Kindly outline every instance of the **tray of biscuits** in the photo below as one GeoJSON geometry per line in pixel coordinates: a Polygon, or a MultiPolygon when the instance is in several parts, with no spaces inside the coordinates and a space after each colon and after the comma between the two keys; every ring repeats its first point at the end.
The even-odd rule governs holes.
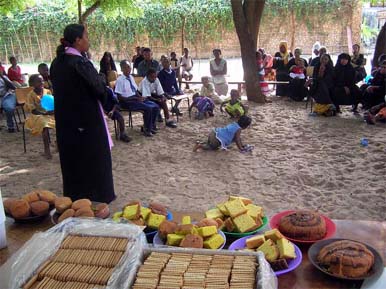
{"type": "Polygon", "coordinates": [[[146,239],[141,229],[137,226],[125,224],[117,224],[109,220],[69,218],[45,232],[36,234],[13,256],[0,269],[0,274],[8,278],[0,278],[0,288],[8,288],[13,289],[20,288],[24,289],[65,288],[128,288],[128,276],[134,278],[136,270],[140,263],[142,257],[143,249],[146,245],[146,239]]]}
{"type": "Polygon", "coordinates": [[[226,251],[212,251],[200,249],[162,248],[150,248],[145,250],[143,263],[139,268],[131,289],[160,289],[189,288],[202,289],[206,288],[210,289],[223,288],[234,289],[277,288],[277,281],[275,277],[261,254],[257,253],[226,251]]]}

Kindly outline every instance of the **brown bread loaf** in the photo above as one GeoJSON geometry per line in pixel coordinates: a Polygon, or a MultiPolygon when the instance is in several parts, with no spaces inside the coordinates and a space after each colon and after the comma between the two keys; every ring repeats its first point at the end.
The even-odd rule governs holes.
{"type": "Polygon", "coordinates": [[[66,219],[74,216],[75,214],[75,210],[71,209],[68,209],[62,213],[58,219],[58,223],[59,223],[66,219]]]}
{"type": "Polygon", "coordinates": [[[71,208],[75,210],[75,211],[79,210],[79,209],[84,207],[91,208],[92,204],[90,200],[88,199],[81,199],[74,201],[72,204],[71,208]]]}
{"type": "Polygon", "coordinates": [[[29,203],[25,200],[23,199],[19,199],[21,200],[16,200],[12,205],[10,209],[10,212],[12,216],[16,219],[21,219],[30,216],[31,210],[29,203]]]}
{"type": "Polygon", "coordinates": [[[57,213],[61,214],[62,213],[66,210],[70,208],[71,208],[72,202],[70,198],[68,197],[57,197],[54,202],[57,213]]]}
{"type": "Polygon", "coordinates": [[[44,201],[38,201],[30,203],[31,210],[34,215],[41,216],[47,215],[49,211],[49,203],[44,201]]]}

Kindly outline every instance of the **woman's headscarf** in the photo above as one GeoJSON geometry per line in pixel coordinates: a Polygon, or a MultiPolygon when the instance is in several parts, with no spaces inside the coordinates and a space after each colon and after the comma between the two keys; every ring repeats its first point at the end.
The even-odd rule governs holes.
{"type": "Polygon", "coordinates": [[[284,46],[286,50],[285,53],[283,53],[280,51],[281,58],[283,59],[285,65],[287,65],[289,60],[288,43],[285,41],[281,41],[279,47],[280,49],[283,45],[284,46]]]}
{"type": "Polygon", "coordinates": [[[318,56],[314,54],[315,49],[316,50],[320,51],[319,50],[321,47],[321,45],[319,41],[317,41],[313,44],[312,51],[312,59],[317,57],[318,56]]]}

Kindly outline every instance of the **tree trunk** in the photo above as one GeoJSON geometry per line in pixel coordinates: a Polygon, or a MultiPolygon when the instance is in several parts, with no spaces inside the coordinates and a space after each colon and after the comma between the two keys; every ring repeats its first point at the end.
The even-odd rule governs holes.
{"type": "Polygon", "coordinates": [[[100,5],[101,4],[99,0],[96,0],[93,5],[86,9],[86,10],[81,16],[80,20],[80,24],[86,24],[88,16],[90,16],[100,5]]]}
{"type": "Polygon", "coordinates": [[[289,48],[292,53],[294,52],[295,46],[295,39],[296,27],[296,23],[295,12],[293,8],[291,8],[290,17],[290,24],[291,22],[290,28],[291,26],[290,31],[291,37],[290,42],[290,46],[289,48]]]}
{"type": "Polygon", "coordinates": [[[186,19],[183,15],[183,21],[181,31],[181,51],[182,55],[184,54],[185,42],[184,43],[185,37],[185,31],[186,19]]]}
{"type": "Polygon", "coordinates": [[[237,34],[239,39],[244,73],[244,77],[246,85],[246,91],[248,100],[260,103],[265,103],[265,97],[261,92],[259,80],[257,76],[256,54],[257,42],[257,36],[259,31],[262,14],[264,8],[265,0],[231,0],[232,11],[233,13],[233,18],[237,34]]]}
{"type": "Polygon", "coordinates": [[[372,66],[373,68],[378,66],[381,64],[379,63],[378,62],[378,58],[381,54],[386,53],[386,23],[385,23],[382,28],[378,35],[375,48],[372,66]]]}
{"type": "Polygon", "coordinates": [[[80,25],[82,22],[82,0],[78,0],[78,21],[80,25]]]}

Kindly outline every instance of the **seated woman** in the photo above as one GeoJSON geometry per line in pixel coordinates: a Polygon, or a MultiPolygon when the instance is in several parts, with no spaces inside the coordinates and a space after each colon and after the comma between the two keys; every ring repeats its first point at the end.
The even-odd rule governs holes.
{"type": "Polygon", "coordinates": [[[239,91],[235,89],[232,89],[230,93],[231,97],[231,98],[223,102],[220,107],[220,111],[223,112],[223,108],[225,105],[225,110],[231,118],[238,118],[246,114],[247,110],[245,106],[241,103],[239,91]]]}
{"type": "Polygon", "coordinates": [[[17,65],[17,61],[16,57],[12,56],[9,59],[11,65],[8,70],[8,77],[13,83],[17,88],[19,88],[28,85],[24,82],[24,78],[23,80],[21,69],[19,65],[17,65]]]}
{"type": "Polygon", "coordinates": [[[331,64],[330,65],[331,60],[329,54],[325,54],[321,56],[320,61],[315,67],[313,72],[313,76],[310,94],[314,99],[316,103],[314,107],[314,112],[319,115],[328,116],[332,116],[336,114],[335,107],[332,102],[333,86],[333,68],[331,64]]]}
{"type": "Polygon", "coordinates": [[[48,159],[52,159],[52,156],[50,150],[49,133],[48,129],[54,129],[55,127],[54,111],[47,111],[42,107],[41,102],[42,96],[48,94],[52,92],[44,88],[44,82],[43,77],[39,74],[35,74],[30,77],[29,81],[29,85],[33,87],[33,91],[28,94],[25,105],[26,110],[32,113],[25,121],[25,127],[31,130],[31,135],[42,135],[43,139],[44,149],[44,156],[48,159]]]}
{"type": "Polygon", "coordinates": [[[360,47],[358,44],[354,44],[352,48],[353,48],[353,55],[351,58],[351,64],[355,70],[356,71],[355,82],[357,83],[363,80],[367,75],[365,68],[366,61],[365,60],[364,55],[360,53],[360,47]]]}
{"type": "Polygon", "coordinates": [[[353,111],[357,113],[356,109],[361,99],[361,93],[359,89],[355,83],[355,77],[356,73],[354,69],[351,64],[351,58],[347,53],[343,53],[338,56],[338,59],[336,65],[334,68],[334,75],[333,79],[334,85],[334,91],[333,95],[332,100],[336,108],[336,112],[340,114],[340,105],[353,105],[353,111]]]}
{"type": "Polygon", "coordinates": [[[296,48],[294,52],[295,57],[291,59],[288,63],[289,71],[289,76],[288,95],[292,100],[297,101],[302,101],[307,95],[307,89],[305,88],[306,78],[306,68],[308,65],[306,59],[302,58],[301,55],[302,52],[300,48],[296,48]]]}
{"type": "Polygon", "coordinates": [[[100,62],[100,70],[99,72],[105,75],[107,83],[108,84],[113,81],[116,81],[118,76],[116,66],[113,58],[110,52],[105,52],[100,62]]]}
{"type": "Polygon", "coordinates": [[[381,64],[381,65],[374,74],[374,78],[369,81],[369,84],[365,84],[361,86],[360,90],[362,91],[362,97],[363,109],[368,109],[381,103],[384,101],[385,91],[386,64],[386,59],[381,64]]]}
{"type": "MultiPolygon", "coordinates": [[[[288,66],[289,60],[293,57],[292,53],[288,51],[288,45],[286,41],[282,41],[279,46],[280,51],[275,54],[274,59],[274,63],[273,68],[277,69],[276,70],[276,81],[289,81],[288,70],[288,66]]],[[[276,89],[276,96],[287,96],[288,94],[288,85],[286,84],[277,84],[276,89]]]]}

